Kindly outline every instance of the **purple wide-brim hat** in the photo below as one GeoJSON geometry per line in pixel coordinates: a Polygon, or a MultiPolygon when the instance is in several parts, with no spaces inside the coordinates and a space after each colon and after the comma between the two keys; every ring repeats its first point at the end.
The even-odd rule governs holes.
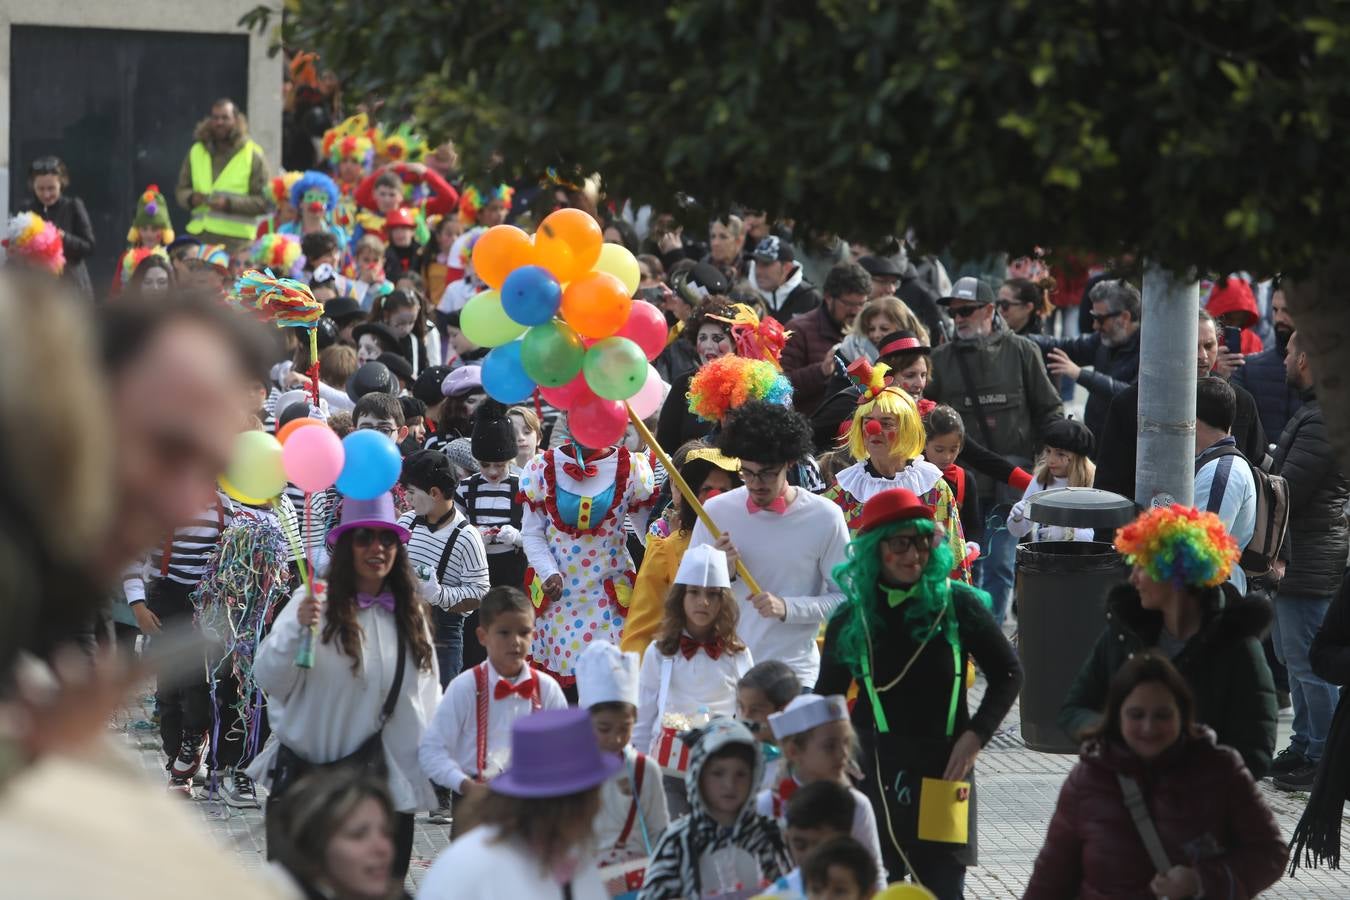
{"type": "Polygon", "coordinates": [[[588,711],[574,708],[559,710],[544,710],[517,720],[512,729],[512,753],[510,767],[488,784],[492,790],[506,796],[529,799],[559,797],[582,792],[600,785],[618,771],[623,764],[620,755],[602,753],[598,746],[588,711]]]}
{"type": "Polygon", "coordinates": [[[329,532],[326,539],[328,546],[332,547],[343,534],[353,529],[363,527],[390,530],[396,533],[402,543],[406,544],[410,539],[411,533],[397,522],[392,496],[388,491],[372,500],[359,500],[344,496],[342,503],[342,517],[340,523],[329,532]]]}

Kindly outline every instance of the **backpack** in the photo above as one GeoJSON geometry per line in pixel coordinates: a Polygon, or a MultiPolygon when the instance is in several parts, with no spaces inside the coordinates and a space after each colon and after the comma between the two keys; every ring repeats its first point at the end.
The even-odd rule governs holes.
{"type": "MultiPolygon", "coordinates": [[[[1232,445],[1224,445],[1207,451],[1196,460],[1197,471],[1207,463],[1225,456],[1239,457],[1250,468],[1256,488],[1256,502],[1255,527],[1251,540],[1242,551],[1239,564],[1247,575],[1258,577],[1265,576],[1270,572],[1285,538],[1289,519],[1289,491],[1286,479],[1269,473],[1259,466],[1252,465],[1242,452],[1232,445]]],[[[1222,501],[1224,485],[1217,478],[1210,494],[1209,511],[1215,512],[1222,501]]]]}

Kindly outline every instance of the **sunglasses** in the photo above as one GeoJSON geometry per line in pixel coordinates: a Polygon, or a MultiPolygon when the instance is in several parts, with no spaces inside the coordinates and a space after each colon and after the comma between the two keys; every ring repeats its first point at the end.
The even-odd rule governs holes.
{"type": "Polygon", "coordinates": [[[884,539],[880,542],[888,550],[897,555],[904,555],[912,549],[921,555],[930,553],[938,536],[898,534],[884,539]]]}
{"type": "Polygon", "coordinates": [[[1015,306],[1030,305],[1021,301],[999,300],[996,304],[999,310],[1005,312],[1015,306]]]}
{"type": "Polygon", "coordinates": [[[983,305],[969,305],[965,306],[952,306],[948,308],[953,318],[966,318],[973,315],[983,308],[983,305]]]}
{"type": "Polygon", "coordinates": [[[1089,313],[1091,320],[1096,323],[1102,323],[1118,316],[1122,314],[1123,310],[1122,311],[1118,311],[1100,314],[1096,313],[1089,313]]]}
{"type": "Polygon", "coordinates": [[[399,536],[394,532],[386,529],[358,528],[352,532],[353,538],[353,545],[358,548],[369,547],[373,542],[378,541],[381,546],[386,549],[391,549],[397,546],[399,542],[399,536]]]}

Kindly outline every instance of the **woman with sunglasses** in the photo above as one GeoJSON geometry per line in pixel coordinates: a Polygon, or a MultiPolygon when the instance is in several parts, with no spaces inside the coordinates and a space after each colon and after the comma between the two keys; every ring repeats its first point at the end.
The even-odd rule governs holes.
{"type": "Polygon", "coordinates": [[[28,184],[32,195],[18,211],[27,211],[35,213],[54,225],[61,233],[65,258],[64,277],[74,283],[83,296],[93,300],[92,284],[85,261],[94,251],[95,239],[90,218],[82,199],[66,193],[70,183],[68,171],[63,161],[55,156],[43,156],[32,162],[29,168],[28,184]]]}
{"type": "Polygon", "coordinates": [[[249,768],[248,775],[273,789],[266,808],[269,856],[273,855],[274,829],[287,797],[275,782],[290,783],[300,772],[340,762],[356,765],[374,739],[379,746],[360,764],[384,775],[396,813],[393,826],[394,845],[393,874],[401,882],[410,862],[414,811],[436,807],[436,797],[418,761],[418,747],[441,695],[427,616],[407,554],[408,531],[397,523],[390,493],[367,502],[344,498],[341,523],[330,532],[331,562],[327,584],[317,583],[312,594],[302,586],[277,614],[272,630],[259,646],[254,665],[257,683],[267,695],[270,721],[275,737],[249,768]],[[311,626],[319,628],[311,668],[296,666],[297,651],[311,626]],[[384,717],[392,696],[392,712],[384,717]]]}
{"type": "Polygon", "coordinates": [[[1014,650],[991,615],[989,595],[949,576],[954,558],[930,508],[909,490],[897,488],[874,495],[865,503],[857,534],[848,546],[847,559],[832,573],[846,599],[828,623],[816,693],[828,695],[845,692],[855,678],[860,689],[851,717],[861,745],[862,787],[872,801],[882,839],[883,860],[893,882],[909,876],[943,900],[962,897],[966,866],[976,864],[974,766],[977,756],[1007,714],[1019,691],[1023,674],[1014,650]],[[940,794],[925,801],[945,806],[967,800],[968,827],[964,842],[921,830],[919,812],[925,790],[940,794]],[[971,659],[985,675],[989,686],[973,715],[966,704],[966,667],[971,659]]]}

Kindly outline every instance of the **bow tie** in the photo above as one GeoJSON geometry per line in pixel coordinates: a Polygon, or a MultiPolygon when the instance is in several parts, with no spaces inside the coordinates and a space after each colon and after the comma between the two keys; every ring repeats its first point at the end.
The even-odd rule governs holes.
{"type": "Polygon", "coordinates": [[[795,792],[800,786],[796,779],[791,776],[782,780],[777,787],[777,792],[782,801],[785,803],[789,801],[795,792]]]}
{"type": "Polygon", "coordinates": [[[776,514],[781,515],[785,513],[788,507],[787,499],[783,496],[778,496],[771,504],[766,507],[762,507],[758,505],[751,499],[747,497],[746,507],[749,513],[753,514],[761,512],[772,512],[776,514]]]}
{"type": "Polygon", "coordinates": [[[701,648],[713,660],[718,660],[724,649],[724,645],[721,639],[704,642],[698,641],[687,635],[682,635],[680,639],[680,651],[687,660],[693,658],[701,648]]]}
{"type": "Polygon", "coordinates": [[[391,592],[386,591],[376,595],[371,595],[366,593],[358,592],[356,596],[357,605],[359,609],[366,609],[371,607],[377,605],[383,608],[388,612],[393,613],[395,609],[395,599],[391,592]]]}
{"type": "Polygon", "coordinates": [[[917,583],[909,588],[900,589],[882,588],[886,591],[888,605],[891,609],[897,607],[918,593],[921,585],[917,583]]]}
{"type": "Polygon", "coordinates": [[[587,463],[584,467],[575,462],[568,461],[563,464],[563,471],[570,477],[577,481],[583,481],[587,479],[595,477],[598,473],[598,467],[593,463],[587,463]]]}
{"type": "Polygon", "coordinates": [[[535,686],[534,678],[526,677],[519,683],[514,685],[503,678],[496,683],[493,696],[496,701],[506,699],[514,695],[527,700],[532,699],[535,686]]]}

